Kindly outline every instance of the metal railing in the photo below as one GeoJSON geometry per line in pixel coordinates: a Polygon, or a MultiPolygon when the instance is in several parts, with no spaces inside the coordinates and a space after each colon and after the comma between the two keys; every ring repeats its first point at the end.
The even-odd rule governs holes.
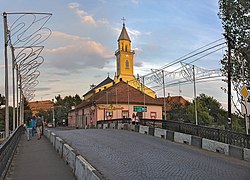
{"type": "Polygon", "coordinates": [[[20,138],[20,136],[23,130],[23,126],[19,126],[8,138],[4,140],[4,141],[0,146],[0,179],[4,179],[5,177],[12,160],[13,157],[17,146],[20,138]]]}
{"type": "MultiPolygon", "coordinates": [[[[250,149],[250,135],[245,134],[221,129],[214,128],[198,125],[193,124],[167,120],[168,121],[156,119],[140,119],[139,125],[143,125],[148,126],[154,128],[158,127],[164,129],[173,131],[192,135],[212,140],[224,143],[241,147],[250,149]]],[[[118,123],[123,123],[121,122],[130,123],[131,119],[129,118],[125,118],[127,119],[118,119],[108,120],[98,121],[97,124],[118,123]]]]}

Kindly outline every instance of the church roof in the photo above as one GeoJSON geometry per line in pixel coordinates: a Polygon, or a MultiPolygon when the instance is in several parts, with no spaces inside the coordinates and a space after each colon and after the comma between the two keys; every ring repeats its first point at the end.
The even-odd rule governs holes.
{"type": "MultiPolygon", "coordinates": [[[[127,104],[129,98],[129,103],[132,104],[139,104],[143,105],[144,103],[144,93],[135,88],[122,81],[120,81],[120,82],[104,90],[94,94],[92,97],[78,105],[77,104],[77,108],[86,107],[96,104],[106,104],[108,98],[108,103],[111,104],[115,104],[116,102],[120,104],[127,104]]],[[[145,104],[148,105],[154,105],[161,106],[161,103],[157,98],[153,98],[145,94],[145,104]]]]}
{"type": "Polygon", "coordinates": [[[96,86],[93,88],[96,89],[100,87],[110,83],[114,81],[108,76],[108,77],[96,86]]]}
{"type": "Polygon", "coordinates": [[[85,96],[90,93],[93,92],[94,92],[94,90],[105,85],[110,83],[114,81],[108,76],[108,77],[101,82],[92,89],[83,95],[84,96],[85,96]]]}
{"type": "Polygon", "coordinates": [[[125,27],[125,23],[123,23],[123,27],[120,35],[118,41],[121,40],[127,40],[131,41],[125,27]]]}

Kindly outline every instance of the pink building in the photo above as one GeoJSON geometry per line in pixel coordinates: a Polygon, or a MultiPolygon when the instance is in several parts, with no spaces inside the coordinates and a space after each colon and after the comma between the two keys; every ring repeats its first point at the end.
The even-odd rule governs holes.
{"type": "Polygon", "coordinates": [[[138,114],[139,118],[154,119],[162,119],[162,104],[157,98],[153,98],[143,93],[139,90],[133,87],[122,81],[109,87],[99,92],[91,94],[92,96],[80,104],[76,106],[75,110],[71,110],[68,114],[68,125],[72,127],[76,127],[81,128],[88,127],[92,125],[96,125],[97,121],[102,120],[107,120],[123,118],[131,118],[133,113],[138,114]]]}

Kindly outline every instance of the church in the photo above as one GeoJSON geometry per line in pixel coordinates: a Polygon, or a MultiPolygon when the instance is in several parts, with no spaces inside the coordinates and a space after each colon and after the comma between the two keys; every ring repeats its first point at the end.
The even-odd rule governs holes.
{"type": "Polygon", "coordinates": [[[116,60],[116,71],[114,79],[110,78],[109,76],[97,85],[83,95],[84,101],[69,112],[68,113],[68,126],[82,128],[94,125],[100,120],[107,120],[125,118],[131,118],[133,114],[137,114],[141,120],[142,118],[149,119],[162,119],[162,103],[156,97],[156,93],[152,90],[141,83],[139,78],[134,77],[134,56],[135,52],[131,46],[131,41],[126,29],[124,21],[123,26],[120,35],[118,39],[118,47],[115,52],[116,60]]]}

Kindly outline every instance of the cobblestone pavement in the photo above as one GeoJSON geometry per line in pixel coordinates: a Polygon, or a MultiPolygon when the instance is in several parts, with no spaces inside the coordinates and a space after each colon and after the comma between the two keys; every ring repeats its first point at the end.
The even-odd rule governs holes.
{"type": "Polygon", "coordinates": [[[86,159],[108,179],[120,180],[127,179],[131,180],[160,179],[209,179],[213,180],[218,179],[220,180],[225,179],[239,180],[250,179],[250,163],[246,161],[235,159],[231,157],[220,154],[207,151],[190,146],[173,142],[148,135],[139,134],[135,132],[110,129],[78,129],[80,130],[57,131],[56,134],[58,135],[74,148],[78,150],[86,159]]]}

